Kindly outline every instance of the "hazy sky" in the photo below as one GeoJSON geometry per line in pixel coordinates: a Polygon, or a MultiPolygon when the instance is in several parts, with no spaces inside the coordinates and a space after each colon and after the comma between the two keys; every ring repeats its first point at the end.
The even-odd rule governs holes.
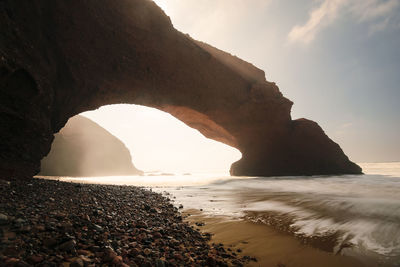
{"type": "MultiPolygon", "coordinates": [[[[350,158],[355,162],[400,161],[400,104],[400,0],[191,0],[155,0],[170,17],[176,29],[247,60],[265,71],[267,80],[276,82],[283,94],[294,102],[292,118],[304,117],[317,121],[334,141],[338,142],[350,158]]],[[[211,169],[225,168],[241,154],[213,141],[204,141],[201,135],[187,127],[170,116],[138,107],[124,110],[124,116],[118,116],[120,107],[112,106],[89,116],[122,139],[132,151],[135,163],[139,168],[152,169],[152,162],[162,169],[181,169],[188,165],[192,169],[202,168],[211,169]],[[156,146],[150,151],[145,152],[153,141],[156,146]]]]}

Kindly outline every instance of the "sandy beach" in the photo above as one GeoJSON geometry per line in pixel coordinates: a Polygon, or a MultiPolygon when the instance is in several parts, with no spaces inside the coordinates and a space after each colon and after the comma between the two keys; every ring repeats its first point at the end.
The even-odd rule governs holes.
{"type": "Polygon", "coordinates": [[[213,235],[210,242],[215,243],[222,243],[233,251],[240,251],[244,254],[256,258],[257,262],[251,261],[245,266],[288,267],[318,267],[322,266],[331,267],[355,267],[368,266],[367,264],[350,257],[334,254],[303,244],[292,236],[279,232],[264,224],[260,224],[249,222],[242,220],[231,220],[222,216],[206,217],[198,210],[191,210],[184,211],[185,220],[203,232],[207,232],[213,235]]]}

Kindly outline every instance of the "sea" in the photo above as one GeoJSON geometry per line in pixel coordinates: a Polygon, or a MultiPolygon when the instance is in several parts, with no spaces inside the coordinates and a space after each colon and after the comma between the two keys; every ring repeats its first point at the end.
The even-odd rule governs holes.
{"type": "Polygon", "coordinates": [[[90,177],[74,178],[62,176],[61,180],[76,182],[144,186],[171,198],[176,206],[182,205],[187,210],[194,209],[201,210],[207,216],[220,216],[233,220],[247,220],[260,224],[264,224],[293,236],[306,244],[337,254],[353,256],[378,266],[400,266],[400,162],[388,163],[359,163],[365,175],[271,177],[235,177],[217,173],[184,174],[153,174],[146,176],[90,177]]]}

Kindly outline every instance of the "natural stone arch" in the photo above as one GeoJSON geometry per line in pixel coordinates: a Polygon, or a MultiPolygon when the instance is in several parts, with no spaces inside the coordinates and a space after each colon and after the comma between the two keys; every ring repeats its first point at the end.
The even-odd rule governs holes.
{"type": "Polygon", "coordinates": [[[2,137],[0,143],[1,153],[0,176],[26,177],[36,173],[42,157],[48,153],[54,133],[61,129],[70,116],[108,104],[127,103],[149,106],[168,112],[208,137],[238,148],[244,157],[232,165],[231,173],[237,175],[294,175],[360,173],[361,169],[347,158],[339,146],[328,138],[316,123],[303,119],[292,121],[290,115],[291,101],[283,97],[275,83],[266,82],[264,72],[250,64],[201,42],[196,41],[174,29],[169,19],[151,0],[92,0],[54,1],[50,0],[24,1],[7,0],[2,2],[0,24],[3,32],[0,46],[1,88],[0,133],[2,137]]]}

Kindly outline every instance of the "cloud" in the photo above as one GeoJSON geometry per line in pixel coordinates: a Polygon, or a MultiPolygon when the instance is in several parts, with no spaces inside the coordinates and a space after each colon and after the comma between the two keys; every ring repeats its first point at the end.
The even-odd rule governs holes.
{"type": "Polygon", "coordinates": [[[372,34],[376,32],[384,30],[390,26],[390,18],[398,16],[397,10],[400,5],[400,0],[322,0],[320,4],[311,11],[307,22],[303,25],[297,25],[292,28],[288,35],[288,40],[293,43],[296,42],[307,44],[313,41],[318,33],[323,29],[334,23],[339,17],[349,13],[358,23],[367,23],[369,28],[369,33],[372,34]]]}
{"type": "Polygon", "coordinates": [[[365,21],[372,20],[378,18],[384,18],[387,16],[399,6],[400,2],[399,0],[388,0],[384,1],[380,0],[358,0],[350,6],[351,11],[358,17],[359,21],[365,21]]]}
{"type": "Polygon", "coordinates": [[[369,27],[369,34],[371,35],[377,32],[385,30],[388,26],[390,20],[388,19],[390,18],[386,18],[386,19],[374,24],[369,27]]]}
{"type": "Polygon", "coordinates": [[[327,26],[334,21],[340,8],[346,3],[346,0],[325,0],[319,7],[311,11],[309,19],[305,25],[301,26],[295,25],[297,26],[293,27],[288,36],[289,41],[299,41],[305,43],[309,43],[314,40],[316,34],[323,28],[327,26]]]}

